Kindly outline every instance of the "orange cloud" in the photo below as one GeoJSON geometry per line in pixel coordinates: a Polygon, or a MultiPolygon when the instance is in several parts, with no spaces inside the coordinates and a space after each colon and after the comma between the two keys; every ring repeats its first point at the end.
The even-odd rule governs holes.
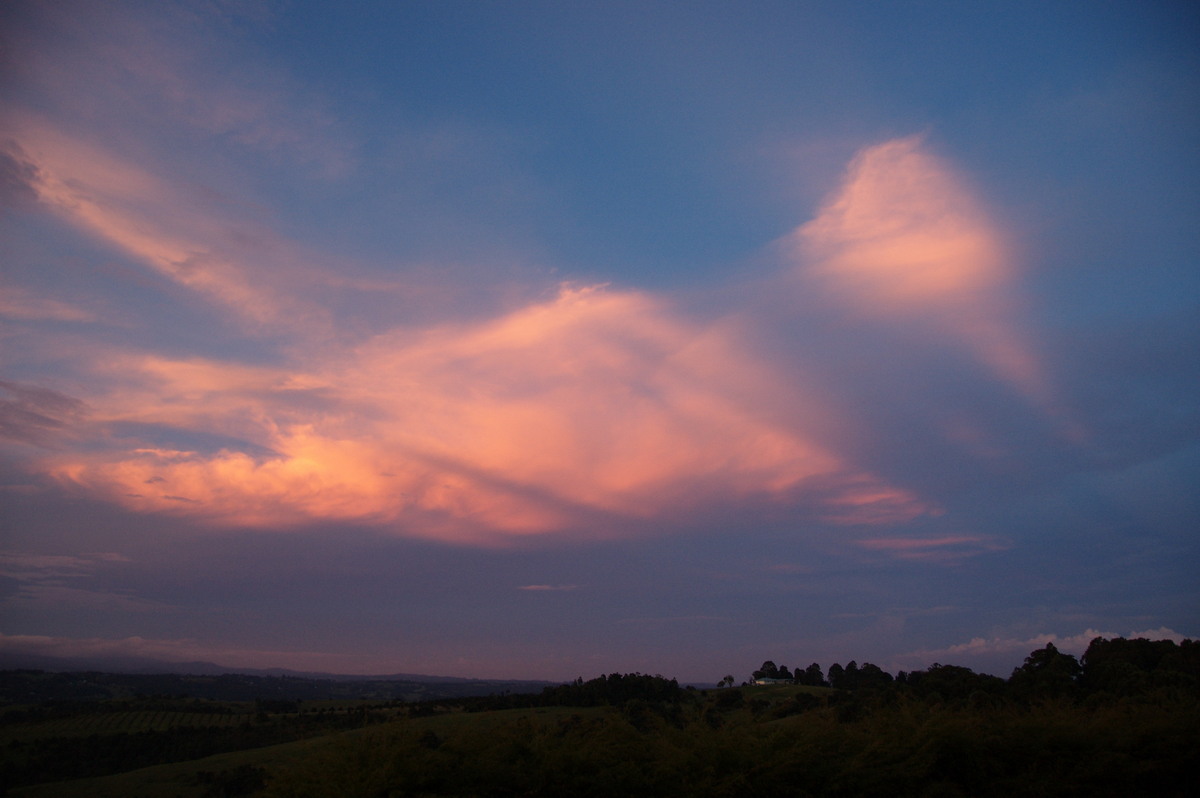
{"type": "Polygon", "coordinates": [[[997,376],[1034,401],[1046,403],[1047,391],[1039,362],[1012,323],[1012,265],[1002,235],[964,181],[945,162],[924,150],[920,136],[893,140],[861,151],[850,166],[843,184],[814,220],[802,226],[787,241],[807,278],[817,281],[841,304],[867,316],[910,321],[930,326],[937,334],[959,341],[997,376]]]}
{"type": "Polygon", "coordinates": [[[564,287],[555,298],[482,323],[383,334],[302,370],[266,369],[157,358],[117,358],[104,367],[125,375],[112,395],[92,400],[94,415],[111,421],[132,420],[245,439],[267,455],[228,449],[209,454],[138,447],[127,452],[57,460],[51,470],[60,477],[138,510],[188,515],[218,523],[270,527],[306,521],[337,519],[388,525],[401,533],[467,541],[584,528],[591,534],[620,535],[620,519],[649,519],[729,501],[797,502],[824,520],[839,523],[879,523],[910,519],[927,509],[918,498],[861,471],[769,409],[790,386],[744,351],[733,331],[719,324],[703,327],[675,317],[663,303],[643,293],[564,287]]]}

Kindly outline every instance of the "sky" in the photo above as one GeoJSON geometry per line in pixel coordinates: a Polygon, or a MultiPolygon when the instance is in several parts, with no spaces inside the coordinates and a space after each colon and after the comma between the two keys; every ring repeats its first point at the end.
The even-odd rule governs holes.
{"type": "Polygon", "coordinates": [[[0,655],[127,656],[353,674],[402,673],[559,680],[638,670],[700,683],[747,676],[766,659],[789,666],[871,661],[892,672],[950,663],[1004,676],[1047,641],[1078,655],[1094,636],[1197,637],[1200,628],[1200,10],[1188,2],[314,2],[14,0],[0,10],[0,655]]]}

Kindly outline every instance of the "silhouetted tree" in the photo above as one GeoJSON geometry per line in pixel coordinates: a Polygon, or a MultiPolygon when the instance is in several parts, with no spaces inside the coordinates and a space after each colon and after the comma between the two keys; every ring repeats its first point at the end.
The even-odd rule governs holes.
{"type": "Polygon", "coordinates": [[[779,678],[778,673],[778,668],[773,661],[768,660],[763,663],[760,669],[754,671],[752,675],[752,680],[764,678],[779,678]]]}
{"type": "Polygon", "coordinates": [[[1018,691],[1034,695],[1064,695],[1073,691],[1081,672],[1081,666],[1074,656],[1060,652],[1052,643],[1048,643],[1044,648],[1036,650],[1027,656],[1022,666],[1015,668],[1009,680],[1010,685],[1018,691]]]}
{"type": "Polygon", "coordinates": [[[867,689],[888,687],[893,681],[893,676],[872,663],[865,663],[859,668],[857,681],[858,681],[857,687],[867,689]]]}
{"type": "Polygon", "coordinates": [[[1080,683],[1089,690],[1109,692],[1120,695],[1131,695],[1156,687],[1177,686],[1200,687],[1200,641],[1185,640],[1178,644],[1170,640],[1151,641],[1143,638],[1131,639],[1098,637],[1092,640],[1082,658],[1080,683]]]}
{"type": "Polygon", "coordinates": [[[805,670],[805,683],[811,686],[826,686],[827,684],[823,673],[818,663],[814,662],[805,670]]]}
{"type": "Polygon", "coordinates": [[[974,693],[1003,694],[1005,686],[1004,679],[986,674],[978,674],[966,667],[934,663],[929,669],[907,673],[906,683],[916,694],[928,699],[965,700],[974,693]]]}

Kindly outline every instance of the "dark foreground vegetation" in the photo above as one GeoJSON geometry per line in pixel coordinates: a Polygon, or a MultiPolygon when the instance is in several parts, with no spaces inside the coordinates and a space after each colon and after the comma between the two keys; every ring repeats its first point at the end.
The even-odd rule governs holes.
{"type": "Polygon", "coordinates": [[[269,798],[307,798],[311,796],[998,796],[1191,795],[1200,754],[1200,643],[1097,638],[1080,661],[1049,646],[1032,653],[1007,681],[947,664],[894,677],[866,663],[787,673],[767,661],[752,677],[769,683],[699,691],[658,676],[618,674],[552,687],[537,693],[328,707],[324,719],[316,706],[231,705],[230,712],[247,711],[236,726],[212,726],[236,735],[329,734],[284,768],[245,763],[219,770],[194,766],[181,776],[172,794],[202,796],[260,795],[269,798]]]}

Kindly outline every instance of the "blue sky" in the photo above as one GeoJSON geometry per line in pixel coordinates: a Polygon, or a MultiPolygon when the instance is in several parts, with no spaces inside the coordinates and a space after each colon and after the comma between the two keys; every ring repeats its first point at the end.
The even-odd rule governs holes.
{"type": "Polygon", "coordinates": [[[1004,675],[1047,639],[1078,653],[1094,635],[1197,635],[1200,293],[1197,164],[1200,15],[1185,3],[269,3],[216,2],[8,3],[3,13],[3,349],[0,418],[0,653],[131,654],[244,666],[554,679],[635,670],[706,682],[776,663],[871,661],[893,671],[948,661],[1004,675]]]}

